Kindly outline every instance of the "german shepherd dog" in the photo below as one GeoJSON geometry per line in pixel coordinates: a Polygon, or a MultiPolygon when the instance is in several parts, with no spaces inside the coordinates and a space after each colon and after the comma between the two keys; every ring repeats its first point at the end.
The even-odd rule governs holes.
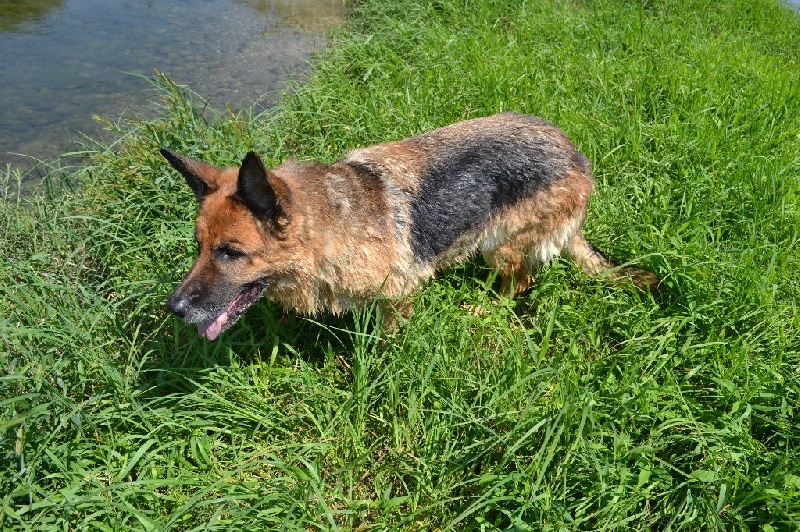
{"type": "Polygon", "coordinates": [[[401,314],[411,313],[410,295],[438,270],[471,257],[479,249],[487,264],[498,269],[503,294],[513,296],[525,290],[538,266],[563,253],[590,275],[607,271],[607,279],[627,279],[644,290],[655,290],[660,281],[653,273],[633,267],[621,267],[587,241],[581,232],[593,184],[590,164],[563,132],[541,118],[511,113],[464,121],[417,136],[358,149],[334,164],[302,164],[292,159],[268,170],[254,151],[246,154],[239,168],[219,168],[161,148],[161,153],[185,179],[200,204],[195,236],[200,250],[197,259],[168,302],[168,309],[197,327],[199,334],[213,341],[262,296],[301,313],[340,312],[372,302],[379,294],[401,314]]]}

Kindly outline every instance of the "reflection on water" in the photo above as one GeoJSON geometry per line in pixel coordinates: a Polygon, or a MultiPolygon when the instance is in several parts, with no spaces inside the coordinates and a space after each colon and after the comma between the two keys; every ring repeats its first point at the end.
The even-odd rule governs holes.
{"type": "Polygon", "coordinates": [[[43,18],[52,9],[62,6],[65,0],[0,0],[0,31],[24,31],[24,23],[28,21],[34,22],[43,18]]]}
{"type": "Polygon", "coordinates": [[[310,31],[329,29],[338,25],[349,10],[348,1],[342,0],[238,0],[240,2],[264,13],[276,12],[285,21],[297,27],[310,31]]]}
{"type": "Polygon", "coordinates": [[[341,22],[348,5],[340,0],[155,0],[126,2],[99,0],[0,0],[0,70],[3,74],[0,97],[0,163],[30,168],[37,162],[73,148],[79,131],[93,137],[102,136],[102,127],[90,117],[97,114],[115,119],[130,113],[129,109],[144,110],[153,94],[147,78],[157,69],[178,83],[186,85],[209,99],[213,107],[262,108],[272,103],[290,75],[296,78],[306,65],[311,52],[325,43],[323,31],[341,22]]]}

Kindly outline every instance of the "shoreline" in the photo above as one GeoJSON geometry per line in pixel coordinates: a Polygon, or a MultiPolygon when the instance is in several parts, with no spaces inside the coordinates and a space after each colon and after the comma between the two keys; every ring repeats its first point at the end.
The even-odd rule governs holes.
{"type": "Polygon", "coordinates": [[[344,16],[347,4],[330,0],[306,0],[298,3],[275,0],[213,0],[192,4],[116,4],[100,10],[97,0],[47,0],[23,3],[0,33],[0,70],[8,71],[8,82],[0,94],[6,103],[0,114],[0,168],[10,164],[35,178],[51,168],[80,163],[82,150],[113,141],[117,133],[107,131],[119,123],[147,121],[159,114],[157,97],[147,80],[161,71],[177,82],[186,85],[216,108],[245,112],[271,107],[292,82],[302,80],[312,54],[325,45],[325,34],[337,14],[344,16]]]}

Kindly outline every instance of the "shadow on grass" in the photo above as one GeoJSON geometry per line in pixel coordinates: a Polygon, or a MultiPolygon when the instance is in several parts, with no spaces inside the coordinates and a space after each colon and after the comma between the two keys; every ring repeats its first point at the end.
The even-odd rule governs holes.
{"type": "Polygon", "coordinates": [[[210,341],[199,336],[195,327],[168,313],[164,307],[138,316],[125,325],[129,335],[145,330],[140,352],[149,354],[141,375],[140,387],[147,390],[147,397],[160,397],[177,393],[183,394],[195,392],[216,368],[237,367],[244,365],[264,365],[280,368],[292,368],[299,365],[312,367],[319,372],[338,360],[348,362],[358,343],[382,333],[375,325],[377,318],[375,312],[346,313],[340,316],[325,314],[315,317],[308,317],[285,311],[270,301],[262,300],[251,308],[234,326],[222,333],[216,341],[210,341]]]}

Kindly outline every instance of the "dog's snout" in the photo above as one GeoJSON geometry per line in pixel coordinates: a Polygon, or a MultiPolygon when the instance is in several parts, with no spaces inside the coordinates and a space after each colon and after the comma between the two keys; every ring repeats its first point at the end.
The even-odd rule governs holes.
{"type": "Polygon", "coordinates": [[[174,293],[170,298],[167,303],[167,309],[175,314],[181,318],[185,318],[186,315],[189,308],[189,303],[188,299],[184,297],[177,293],[174,293]]]}

